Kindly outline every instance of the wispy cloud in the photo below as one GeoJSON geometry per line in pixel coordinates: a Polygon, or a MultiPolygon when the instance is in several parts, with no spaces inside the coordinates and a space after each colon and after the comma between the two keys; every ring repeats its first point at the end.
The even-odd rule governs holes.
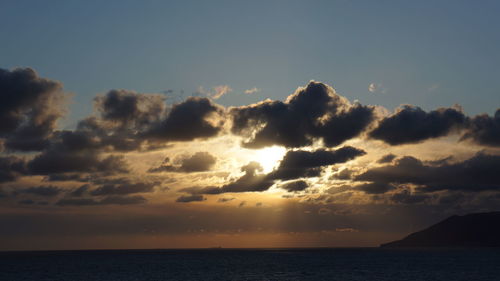
{"type": "Polygon", "coordinates": [[[228,85],[219,85],[214,87],[210,90],[207,90],[200,86],[195,93],[197,95],[202,96],[206,96],[211,97],[211,98],[216,100],[229,93],[233,91],[233,89],[228,85]]]}
{"type": "Polygon", "coordinates": [[[254,87],[253,88],[245,90],[244,93],[249,95],[252,94],[256,93],[261,91],[261,89],[254,87]]]}
{"type": "Polygon", "coordinates": [[[368,91],[372,93],[381,93],[383,94],[387,92],[387,91],[386,87],[385,89],[382,83],[376,83],[372,82],[374,83],[370,83],[368,87],[368,91]]]}

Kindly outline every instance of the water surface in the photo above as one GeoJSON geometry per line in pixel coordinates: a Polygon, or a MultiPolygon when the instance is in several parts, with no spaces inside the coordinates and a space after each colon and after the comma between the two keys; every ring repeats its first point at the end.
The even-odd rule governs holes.
{"type": "Polygon", "coordinates": [[[193,250],[134,250],[112,251],[62,251],[40,252],[0,252],[0,280],[12,281],[25,280],[55,281],[60,280],[104,280],[108,281],[121,280],[181,280],[185,281],[198,280],[253,280],[257,281],[276,280],[302,280],[306,281],[337,280],[341,281],[362,280],[423,280],[427,281],[436,280],[456,281],[461,280],[500,280],[500,249],[412,249],[346,248],[338,249],[273,249],[245,250],[215,249],[193,250]]]}

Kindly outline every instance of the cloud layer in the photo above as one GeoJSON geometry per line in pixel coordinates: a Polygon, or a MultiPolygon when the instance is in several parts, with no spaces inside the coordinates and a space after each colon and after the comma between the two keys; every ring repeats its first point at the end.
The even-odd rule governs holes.
{"type": "MultiPolygon", "coordinates": [[[[0,70],[0,201],[25,206],[42,206],[51,205],[65,207],[144,204],[156,200],[154,196],[166,196],[177,203],[210,202],[212,197],[218,198],[216,202],[245,206],[247,201],[232,196],[249,193],[258,194],[277,189],[285,193],[286,198],[303,198],[304,202],[358,202],[365,200],[390,202],[394,204],[419,204],[425,202],[445,202],[448,195],[468,193],[499,192],[500,109],[493,115],[468,116],[457,106],[426,111],[415,105],[403,105],[390,114],[383,114],[380,106],[351,103],[326,84],[314,81],[298,89],[284,100],[266,100],[243,106],[224,107],[213,101],[232,90],[227,86],[216,87],[213,94],[205,97],[191,97],[170,105],[163,94],[148,94],[122,89],[113,89],[94,98],[95,113],[79,120],[75,128],[63,130],[57,126],[65,111],[66,94],[61,82],[41,77],[31,68],[0,70]],[[447,142],[468,148],[469,157],[453,155],[436,160],[401,154],[400,145],[412,145],[418,155],[421,151],[418,147],[430,140],[439,140],[449,136],[456,136],[447,142]],[[270,168],[257,159],[235,160],[220,151],[235,149],[243,153],[273,146],[285,147],[284,155],[270,168]],[[159,155],[163,157],[154,163],[145,155],[159,155]],[[219,197],[227,193],[234,193],[229,197],[219,197]]],[[[246,92],[254,93],[260,90],[255,88],[246,92]]]]}

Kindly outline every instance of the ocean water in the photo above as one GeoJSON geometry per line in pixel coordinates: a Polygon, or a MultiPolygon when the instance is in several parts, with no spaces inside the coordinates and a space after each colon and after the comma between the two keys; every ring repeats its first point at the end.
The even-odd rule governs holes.
{"type": "Polygon", "coordinates": [[[239,250],[222,249],[206,250],[134,250],[112,251],[64,251],[42,252],[0,252],[0,281],[33,280],[47,281],[70,280],[134,280],[138,281],[153,280],[253,280],[257,281],[276,280],[309,280],[313,281],[330,280],[348,281],[355,280],[423,280],[427,281],[436,280],[456,281],[461,280],[500,280],[500,249],[421,249],[417,250],[362,248],[339,248],[335,249],[283,249],[239,250]]]}

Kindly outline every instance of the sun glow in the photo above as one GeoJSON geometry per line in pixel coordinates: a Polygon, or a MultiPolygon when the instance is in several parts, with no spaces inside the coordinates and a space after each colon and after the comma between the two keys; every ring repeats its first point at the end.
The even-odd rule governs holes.
{"type": "Polygon", "coordinates": [[[284,147],[274,146],[273,147],[269,147],[261,149],[257,151],[256,150],[256,155],[254,161],[255,161],[259,162],[262,166],[264,170],[263,172],[267,173],[272,171],[278,164],[281,159],[282,159],[286,152],[286,150],[284,147]]]}

